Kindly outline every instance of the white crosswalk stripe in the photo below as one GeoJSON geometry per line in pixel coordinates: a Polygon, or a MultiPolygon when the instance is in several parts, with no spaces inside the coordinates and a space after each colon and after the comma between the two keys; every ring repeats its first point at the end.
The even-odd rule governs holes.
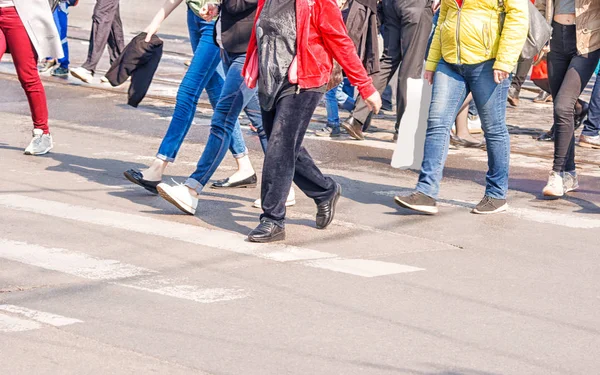
{"type": "Polygon", "coordinates": [[[0,310],[10,314],[4,314],[0,313],[0,332],[20,332],[33,330],[42,328],[44,324],[56,327],[61,327],[78,323],[84,323],[80,320],[66,317],[59,315],[18,306],[5,304],[0,305],[0,310]],[[13,316],[15,315],[20,317],[13,316]]]}
{"type": "MultiPolygon", "coordinates": [[[[424,269],[401,264],[363,259],[347,259],[332,253],[282,244],[256,244],[245,241],[245,237],[238,234],[217,230],[208,229],[197,226],[167,221],[144,216],[68,204],[13,194],[0,195],[0,206],[11,209],[34,213],[122,230],[157,236],[241,254],[249,255],[278,262],[295,262],[310,267],[338,272],[363,277],[375,277],[419,271],[424,269]]],[[[130,269],[125,266],[111,267],[109,272],[142,272],[136,268],[130,269]]],[[[103,269],[100,263],[98,268],[87,272],[96,272],[103,269]]],[[[88,260],[77,258],[78,262],[84,262],[88,260]]]]}

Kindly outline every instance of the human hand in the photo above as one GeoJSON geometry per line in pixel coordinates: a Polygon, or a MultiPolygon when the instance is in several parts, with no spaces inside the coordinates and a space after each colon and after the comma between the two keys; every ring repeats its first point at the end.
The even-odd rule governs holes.
{"type": "Polygon", "coordinates": [[[214,3],[207,3],[199,11],[201,18],[208,22],[212,21],[215,17],[217,17],[219,12],[219,8],[218,4],[214,3]]]}
{"type": "Polygon", "coordinates": [[[547,54],[551,51],[550,46],[551,45],[547,44],[543,47],[542,52],[545,52],[543,53],[547,54]]]}
{"type": "Polygon", "coordinates": [[[433,13],[434,13],[440,8],[441,2],[440,0],[434,0],[431,5],[433,13]]]}
{"type": "Polygon", "coordinates": [[[376,92],[369,97],[370,98],[365,99],[365,102],[370,111],[375,112],[373,113],[378,114],[381,108],[382,104],[382,100],[380,94],[376,92]]]}
{"type": "Polygon", "coordinates": [[[423,78],[428,81],[428,82],[431,86],[433,84],[434,76],[434,71],[432,71],[426,70],[428,71],[425,71],[423,78]]]}
{"type": "Polygon", "coordinates": [[[158,32],[160,25],[156,25],[155,23],[152,23],[143,31],[148,34],[147,35],[145,39],[145,42],[149,43],[151,40],[152,36],[156,34],[158,32]]]}
{"type": "Polygon", "coordinates": [[[496,68],[493,72],[494,76],[494,82],[495,80],[496,84],[500,84],[503,81],[509,77],[509,73],[500,70],[496,70],[496,68]]]}

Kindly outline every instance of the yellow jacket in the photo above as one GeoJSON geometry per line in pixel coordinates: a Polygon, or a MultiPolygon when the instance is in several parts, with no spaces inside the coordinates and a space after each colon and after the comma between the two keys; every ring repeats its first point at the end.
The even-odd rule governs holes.
{"type": "Polygon", "coordinates": [[[432,42],[426,65],[426,70],[435,71],[438,63],[442,57],[447,62],[453,64],[476,64],[496,58],[494,69],[506,72],[512,72],[517,63],[528,34],[529,24],[528,0],[504,0],[506,15],[503,30],[500,30],[499,20],[501,11],[498,6],[498,0],[463,0],[463,5],[460,9],[455,0],[442,0],[438,24],[432,42]]]}

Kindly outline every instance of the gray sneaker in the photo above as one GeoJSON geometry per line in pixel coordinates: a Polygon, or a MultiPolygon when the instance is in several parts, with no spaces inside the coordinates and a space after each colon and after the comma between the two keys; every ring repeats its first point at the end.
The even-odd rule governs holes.
{"type": "Polygon", "coordinates": [[[396,204],[404,208],[419,212],[420,213],[431,215],[438,213],[438,209],[436,205],[436,200],[420,192],[415,192],[408,196],[396,196],[394,199],[396,204]]]}
{"type": "Polygon", "coordinates": [[[472,211],[472,213],[479,214],[490,214],[497,213],[505,211],[509,207],[505,199],[498,199],[487,196],[485,196],[476,207],[472,211]]]}
{"type": "Polygon", "coordinates": [[[33,139],[27,147],[24,152],[25,155],[42,155],[48,153],[53,147],[53,142],[51,134],[43,134],[43,131],[39,129],[33,129],[33,139]]]}
{"type": "Polygon", "coordinates": [[[567,193],[571,191],[573,191],[579,188],[578,179],[577,175],[575,171],[571,172],[564,172],[563,175],[563,182],[564,192],[567,193]]]}
{"type": "Polygon", "coordinates": [[[334,128],[327,126],[325,128],[315,131],[315,135],[321,137],[338,137],[341,135],[341,131],[339,127],[335,128],[334,128]]]}
{"type": "Polygon", "coordinates": [[[587,148],[600,149],[600,135],[592,136],[588,136],[581,134],[579,138],[579,146],[587,148]]]}

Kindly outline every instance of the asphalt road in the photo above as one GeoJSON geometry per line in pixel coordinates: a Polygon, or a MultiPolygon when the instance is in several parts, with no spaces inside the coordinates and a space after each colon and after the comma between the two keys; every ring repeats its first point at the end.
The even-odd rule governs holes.
{"type": "MultiPolygon", "coordinates": [[[[145,100],[137,110],[126,106],[124,93],[46,81],[55,150],[44,157],[26,157],[21,152],[29,141],[31,127],[27,103],[15,77],[0,74],[0,123],[5,131],[0,146],[0,350],[0,374],[226,374],[236,375],[325,374],[361,375],[382,374],[451,375],[530,374],[595,374],[600,364],[599,280],[600,169],[591,163],[581,164],[581,189],[565,199],[547,202],[539,196],[551,163],[547,158],[513,154],[508,213],[485,217],[470,214],[469,209],[483,195],[485,155],[481,150],[453,150],[449,157],[441,193],[442,210],[436,218],[413,215],[395,207],[391,196],[414,188],[417,173],[390,168],[391,150],[373,142],[327,141],[308,136],[305,144],[323,170],[342,184],[344,192],[334,224],[324,232],[314,229],[315,204],[298,192],[298,205],[289,209],[288,240],[282,244],[253,246],[243,238],[257,224],[259,212],[250,205],[259,196],[259,189],[218,191],[206,190],[195,217],[185,216],[164,200],[128,183],[121,174],[130,167],[140,168],[151,161],[172,114],[172,104],[159,100],[145,100]]],[[[210,111],[200,110],[176,163],[169,168],[167,179],[182,182],[192,171],[206,141],[210,111]]],[[[260,174],[262,156],[257,138],[244,128],[254,166],[260,174]]],[[[234,161],[228,156],[213,178],[224,178],[234,171],[234,161]]]]}

